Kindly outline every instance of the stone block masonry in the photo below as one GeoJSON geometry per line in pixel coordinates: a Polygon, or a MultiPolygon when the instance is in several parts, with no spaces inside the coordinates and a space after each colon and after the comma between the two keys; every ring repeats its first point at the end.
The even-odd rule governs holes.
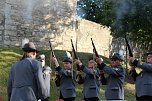
{"type": "Polygon", "coordinates": [[[71,46],[70,39],[73,39],[74,44],[76,41],[77,43],[76,47],[78,52],[85,52],[92,53],[92,48],[91,39],[89,38],[93,38],[95,44],[98,52],[100,55],[104,55],[108,57],[110,48],[108,47],[111,43],[112,37],[110,36],[110,32],[108,28],[104,28],[100,25],[83,19],[76,19],[75,15],[76,5],[76,0],[23,0],[1,0],[0,7],[0,47],[21,47],[22,45],[22,40],[27,39],[34,42],[38,48],[49,49],[49,45],[48,41],[51,40],[54,49],[63,50],[67,50],[71,51],[72,50],[71,46]]]}

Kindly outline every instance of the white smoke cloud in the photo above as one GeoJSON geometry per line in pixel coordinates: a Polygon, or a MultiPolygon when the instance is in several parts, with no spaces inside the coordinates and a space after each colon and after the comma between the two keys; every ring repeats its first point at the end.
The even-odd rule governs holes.
{"type": "Polygon", "coordinates": [[[122,19],[122,17],[130,11],[131,6],[129,1],[127,0],[118,0],[120,1],[118,5],[119,5],[116,11],[117,20],[122,19]]]}

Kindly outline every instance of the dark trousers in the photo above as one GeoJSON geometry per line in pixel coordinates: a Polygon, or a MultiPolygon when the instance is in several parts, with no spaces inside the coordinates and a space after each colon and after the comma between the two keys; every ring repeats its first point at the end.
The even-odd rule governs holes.
{"type": "Polygon", "coordinates": [[[60,91],[60,95],[59,99],[63,99],[65,101],[74,101],[75,99],[75,97],[65,98],[64,99],[62,95],[60,91]]]}
{"type": "Polygon", "coordinates": [[[152,101],[152,96],[145,96],[137,97],[136,95],[136,100],[139,101],[152,101]]]}
{"type": "Polygon", "coordinates": [[[94,97],[90,98],[84,98],[85,101],[99,101],[99,98],[97,97],[94,97]]]}

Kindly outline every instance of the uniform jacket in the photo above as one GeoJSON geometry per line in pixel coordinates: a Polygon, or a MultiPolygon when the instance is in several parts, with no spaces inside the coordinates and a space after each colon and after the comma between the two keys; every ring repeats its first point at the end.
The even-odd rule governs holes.
{"type": "Polygon", "coordinates": [[[106,99],[124,99],[124,90],[123,85],[125,76],[125,72],[124,68],[120,65],[119,65],[116,67],[109,67],[105,65],[98,65],[100,69],[102,69],[106,74],[107,72],[108,76],[106,79],[106,86],[107,84],[105,94],[106,99]]]}
{"type": "Polygon", "coordinates": [[[24,59],[19,61],[11,67],[10,73],[8,81],[8,97],[9,101],[37,101],[38,98],[43,99],[45,99],[47,94],[47,91],[44,84],[43,79],[42,67],[40,63],[36,60],[30,58],[26,58],[24,59]]]}
{"type": "Polygon", "coordinates": [[[72,70],[69,70],[63,69],[59,66],[60,67],[56,67],[56,72],[57,70],[60,76],[60,91],[64,99],[65,98],[76,97],[75,85],[76,79],[76,74],[74,71],[72,74],[72,70]],[[72,79],[72,75],[73,73],[73,77],[72,79]]]}
{"type": "Polygon", "coordinates": [[[137,97],[146,96],[144,95],[148,96],[152,96],[152,64],[145,63],[141,65],[142,64],[138,63],[137,67],[141,68],[143,70],[138,74],[134,71],[133,71],[132,75],[135,79],[135,75],[136,77],[135,81],[136,79],[136,88],[135,86],[136,90],[136,93],[137,97]]]}
{"type": "Polygon", "coordinates": [[[98,97],[99,99],[99,95],[100,87],[99,89],[100,85],[99,74],[100,72],[98,68],[93,69],[91,68],[86,67],[82,65],[81,67],[83,72],[85,73],[84,77],[82,77],[83,79],[83,89],[84,97],[87,98],[98,97]]]}

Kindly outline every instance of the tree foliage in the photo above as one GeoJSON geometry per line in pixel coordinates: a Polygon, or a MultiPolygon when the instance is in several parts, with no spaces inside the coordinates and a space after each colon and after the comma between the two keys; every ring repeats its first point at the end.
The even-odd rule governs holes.
{"type": "Polygon", "coordinates": [[[116,38],[119,37],[123,37],[126,35],[140,46],[147,49],[152,50],[152,33],[151,35],[152,29],[152,1],[150,0],[79,0],[78,3],[78,12],[83,11],[83,15],[82,17],[88,20],[90,20],[108,27],[111,29],[111,35],[116,38]]]}

